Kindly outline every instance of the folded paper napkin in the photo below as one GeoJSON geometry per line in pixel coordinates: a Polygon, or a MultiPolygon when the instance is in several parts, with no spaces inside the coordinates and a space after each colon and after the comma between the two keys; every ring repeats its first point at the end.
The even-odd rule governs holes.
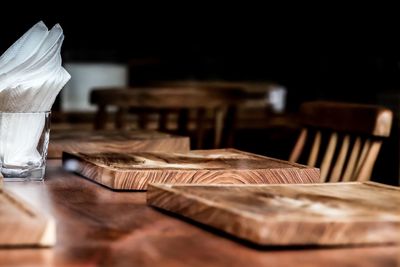
{"type": "Polygon", "coordinates": [[[19,119],[17,114],[9,115],[5,113],[34,112],[50,111],[57,95],[71,77],[62,66],[61,49],[64,38],[62,27],[57,23],[50,31],[42,21],[36,24],[12,45],[0,58],[0,159],[2,165],[15,165],[26,164],[35,165],[40,163],[42,157],[36,149],[36,145],[40,139],[45,120],[45,114],[41,116],[33,115],[28,119],[23,119],[22,114],[19,119]]]}

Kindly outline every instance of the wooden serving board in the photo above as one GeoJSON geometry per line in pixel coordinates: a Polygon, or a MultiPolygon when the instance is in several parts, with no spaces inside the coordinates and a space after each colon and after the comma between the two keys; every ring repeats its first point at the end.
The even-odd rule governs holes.
{"type": "Polygon", "coordinates": [[[134,190],[146,190],[148,182],[165,183],[208,184],[239,184],[292,183],[310,183],[319,181],[319,169],[266,157],[231,149],[219,149],[215,150],[196,150],[185,153],[128,153],[124,154],[118,153],[63,153],[63,165],[65,169],[75,172],[87,178],[113,189],[134,190]]]}
{"type": "Polygon", "coordinates": [[[56,238],[55,223],[53,219],[45,216],[32,208],[26,203],[7,191],[4,190],[0,192],[0,247],[33,246],[47,247],[55,244],[56,238]]]}
{"type": "Polygon", "coordinates": [[[346,245],[400,242],[400,188],[370,182],[360,183],[345,183],[264,185],[181,185],[151,184],[148,189],[147,196],[147,203],[152,206],[173,212],[203,224],[208,225],[243,239],[262,245],[346,245]]]}
{"type": "Polygon", "coordinates": [[[108,152],[142,152],[167,151],[186,152],[190,150],[190,145],[189,138],[151,131],[118,131],[112,130],[100,131],[78,130],[80,131],[70,130],[57,130],[55,131],[51,131],[48,152],[48,158],[61,158],[63,151],[73,152],[86,151],[91,153],[108,152]]]}

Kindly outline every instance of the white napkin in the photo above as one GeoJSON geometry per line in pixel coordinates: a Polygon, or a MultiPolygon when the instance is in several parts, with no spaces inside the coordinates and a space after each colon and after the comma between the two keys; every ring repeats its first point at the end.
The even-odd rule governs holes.
{"type": "Polygon", "coordinates": [[[36,52],[48,34],[48,30],[45,24],[41,21],[36,24],[30,29],[19,39],[0,57],[0,73],[6,72],[12,69],[20,64],[36,52]]]}
{"type": "MultiPolygon", "coordinates": [[[[62,66],[61,49],[64,38],[62,27],[57,23],[49,32],[45,24],[41,21],[36,24],[11,46],[0,58],[0,112],[38,112],[50,110],[57,95],[71,77],[62,66]]],[[[23,117],[17,113],[10,116],[0,113],[0,159],[2,166],[36,165],[41,163],[42,157],[36,147],[40,138],[45,121],[45,114],[34,114],[23,117]]]]}

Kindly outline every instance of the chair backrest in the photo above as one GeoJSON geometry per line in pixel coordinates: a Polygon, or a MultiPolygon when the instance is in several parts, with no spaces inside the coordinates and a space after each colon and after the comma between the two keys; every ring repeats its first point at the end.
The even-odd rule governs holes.
{"type": "Polygon", "coordinates": [[[393,114],[389,109],[379,106],[359,104],[318,101],[303,103],[300,110],[303,128],[292,152],[289,160],[293,162],[305,163],[310,166],[319,167],[321,172],[321,182],[358,181],[365,181],[370,179],[372,171],[384,138],[390,135],[393,114]]]}
{"type": "Polygon", "coordinates": [[[98,89],[92,90],[90,98],[92,103],[98,106],[95,122],[95,129],[104,129],[106,124],[107,117],[106,106],[115,106],[118,108],[115,119],[115,128],[120,129],[125,127],[126,123],[125,117],[128,112],[135,112],[139,114],[139,127],[145,127],[147,115],[151,113],[159,113],[158,130],[163,131],[167,130],[167,116],[171,113],[178,113],[178,134],[187,134],[188,130],[189,116],[189,112],[196,113],[195,125],[197,144],[197,148],[201,148],[204,137],[205,127],[204,127],[208,114],[212,114],[214,133],[214,147],[221,147],[222,134],[227,113],[233,110],[235,106],[242,98],[242,91],[234,88],[230,90],[213,90],[212,88],[194,87],[181,87],[177,88],[161,87],[148,87],[144,88],[114,88],[98,89]]]}

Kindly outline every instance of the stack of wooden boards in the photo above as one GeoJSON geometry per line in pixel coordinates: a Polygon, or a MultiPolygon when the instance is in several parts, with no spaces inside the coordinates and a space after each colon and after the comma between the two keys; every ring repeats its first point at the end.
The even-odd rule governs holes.
{"type": "Polygon", "coordinates": [[[399,242],[400,222],[400,188],[372,183],[341,183],[319,184],[320,174],[318,169],[232,149],[200,150],[176,150],[163,147],[150,151],[133,148],[129,150],[119,150],[100,151],[71,149],[63,152],[63,164],[64,168],[102,185],[115,190],[147,190],[147,204],[171,212],[217,229],[239,238],[260,245],[350,245],[392,243],[399,242]]]}
{"type": "Polygon", "coordinates": [[[45,216],[14,195],[4,190],[1,173],[0,175],[0,247],[33,246],[51,246],[55,244],[56,239],[55,224],[52,218],[45,216]]]}

